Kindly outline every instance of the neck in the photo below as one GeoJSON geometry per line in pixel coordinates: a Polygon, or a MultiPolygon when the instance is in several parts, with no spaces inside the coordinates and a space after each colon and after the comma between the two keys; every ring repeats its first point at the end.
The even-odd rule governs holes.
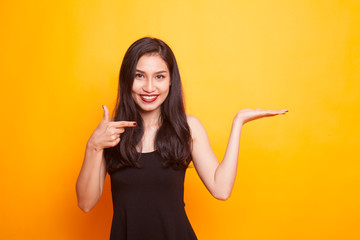
{"type": "Polygon", "coordinates": [[[145,129],[149,128],[158,127],[160,122],[160,111],[155,111],[153,112],[141,112],[140,114],[142,118],[144,123],[144,127],[145,129]]]}

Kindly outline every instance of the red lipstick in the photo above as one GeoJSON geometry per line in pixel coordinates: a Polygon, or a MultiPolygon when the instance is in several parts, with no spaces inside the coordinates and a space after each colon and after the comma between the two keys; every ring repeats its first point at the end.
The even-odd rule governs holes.
{"type": "Polygon", "coordinates": [[[158,97],[160,95],[150,94],[152,95],[141,94],[140,97],[143,102],[147,103],[151,103],[155,101],[158,97]]]}

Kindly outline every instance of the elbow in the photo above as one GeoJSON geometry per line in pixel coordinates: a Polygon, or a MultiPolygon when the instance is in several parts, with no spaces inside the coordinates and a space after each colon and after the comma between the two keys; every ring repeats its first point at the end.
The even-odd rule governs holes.
{"type": "Polygon", "coordinates": [[[93,206],[88,205],[90,204],[86,204],[79,202],[78,201],[78,206],[83,212],[88,213],[93,209],[93,206]]]}
{"type": "Polygon", "coordinates": [[[96,198],[92,197],[84,196],[84,194],[80,194],[78,190],[77,193],[77,204],[80,209],[84,212],[87,213],[91,211],[95,206],[99,199],[99,197],[96,198]]]}
{"type": "Polygon", "coordinates": [[[220,193],[214,193],[212,194],[214,198],[216,198],[218,200],[225,201],[229,199],[231,195],[231,192],[220,192],[222,193],[218,192],[220,193]]]}
{"type": "Polygon", "coordinates": [[[228,200],[230,196],[228,195],[222,195],[220,196],[213,196],[218,200],[224,201],[228,200]]]}
{"type": "Polygon", "coordinates": [[[80,207],[81,210],[86,213],[88,213],[92,210],[89,208],[82,208],[80,207]]]}

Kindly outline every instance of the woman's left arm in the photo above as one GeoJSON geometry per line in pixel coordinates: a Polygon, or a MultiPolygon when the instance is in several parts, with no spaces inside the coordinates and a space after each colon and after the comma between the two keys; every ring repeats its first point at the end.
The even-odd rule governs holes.
{"type": "Polygon", "coordinates": [[[188,116],[188,123],[191,129],[192,141],[192,156],[194,165],[197,172],[202,181],[211,194],[216,198],[220,200],[226,200],[230,197],[235,181],[237,171],[239,148],[241,131],[244,124],[250,121],[261,118],[273,116],[281,114],[285,114],[288,111],[285,109],[277,111],[273,110],[263,110],[259,108],[257,109],[244,109],[239,111],[234,118],[227,146],[225,154],[220,164],[219,161],[213,151],[210,144],[209,139],[205,130],[199,119],[193,116],[188,116]]]}

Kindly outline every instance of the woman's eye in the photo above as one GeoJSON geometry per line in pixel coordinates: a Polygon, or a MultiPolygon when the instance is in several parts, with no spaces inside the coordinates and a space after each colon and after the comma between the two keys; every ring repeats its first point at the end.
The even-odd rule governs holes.
{"type": "Polygon", "coordinates": [[[157,75],[156,77],[159,79],[165,78],[165,76],[163,75],[157,75]]]}
{"type": "Polygon", "coordinates": [[[135,77],[138,78],[142,78],[144,76],[141,74],[136,74],[135,77]]]}

